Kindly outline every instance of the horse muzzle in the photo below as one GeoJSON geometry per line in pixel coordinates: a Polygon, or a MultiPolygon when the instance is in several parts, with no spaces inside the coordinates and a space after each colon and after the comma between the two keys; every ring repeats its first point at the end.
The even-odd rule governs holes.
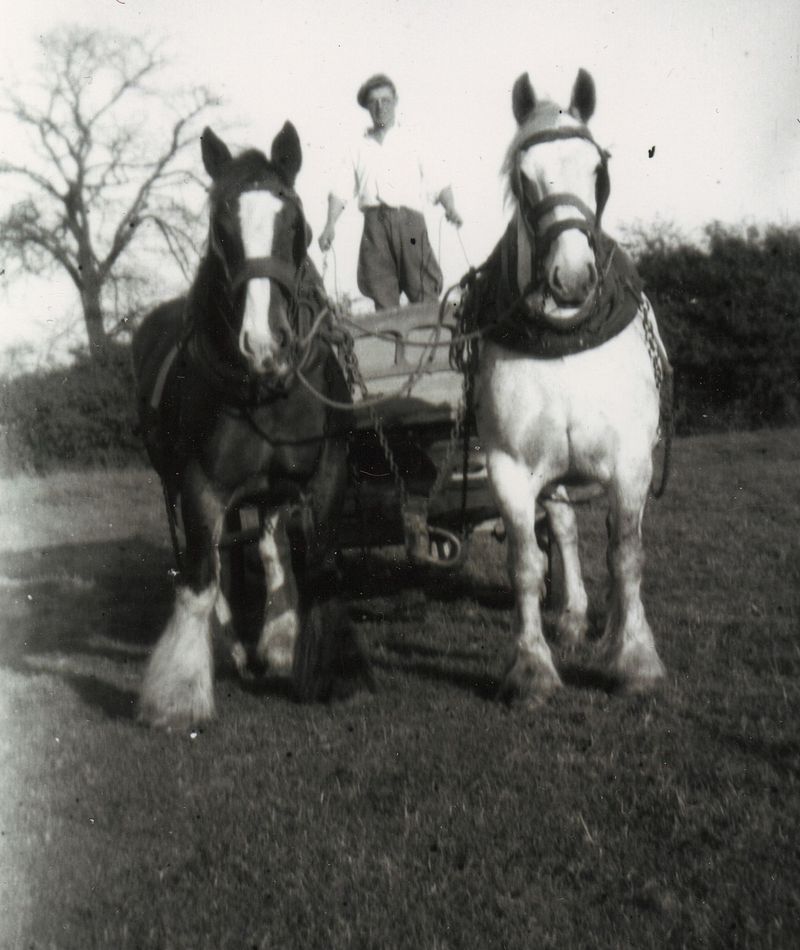
{"type": "Polygon", "coordinates": [[[597,269],[593,258],[584,262],[579,267],[561,267],[555,264],[548,273],[548,286],[550,294],[558,306],[567,308],[581,306],[593,293],[597,285],[597,269]]]}

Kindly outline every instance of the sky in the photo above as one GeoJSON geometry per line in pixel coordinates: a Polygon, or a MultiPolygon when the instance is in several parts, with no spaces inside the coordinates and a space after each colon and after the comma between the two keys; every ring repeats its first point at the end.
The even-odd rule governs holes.
{"type": "MultiPolygon", "coordinates": [[[[72,23],[149,37],[164,43],[179,82],[207,85],[224,100],[215,117],[233,148],[254,145],[266,150],[287,117],[296,125],[304,148],[304,164],[296,185],[316,236],[324,225],[327,193],[334,170],[350,143],[369,123],[354,99],[359,84],[375,71],[389,73],[398,88],[400,115],[420,129],[432,149],[445,162],[464,224],[459,233],[442,221],[441,209],[431,209],[428,218],[431,241],[440,257],[447,287],[492,250],[509,215],[498,170],[514,128],[510,105],[511,86],[527,70],[537,92],[567,104],[578,67],[586,68],[596,80],[598,106],[590,125],[597,140],[611,151],[612,194],[603,221],[612,236],[624,236],[625,227],[673,222],[690,237],[699,237],[706,222],[800,224],[800,5],[794,0],[562,0],[437,0],[337,0],[331,4],[304,0],[76,0],[41,0],[25,5],[4,0],[5,13],[0,45],[0,85],[7,86],[30,74],[39,34],[72,23]]],[[[57,277],[14,285],[0,276],[0,350],[23,340],[42,345],[78,308],[70,283],[57,277]]],[[[340,221],[334,254],[323,259],[314,240],[312,251],[331,291],[356,293],[355,268],[361,220],[352,204],[340,221]]],[[[0,141],[0,157],[18,159],[23,143],[6,133],[0,141]]],[[[152,292],[154,303],[168,288],[171,278],[152,292]]],[[[198,144],[196,170],[203,175],[198,144]]]]}

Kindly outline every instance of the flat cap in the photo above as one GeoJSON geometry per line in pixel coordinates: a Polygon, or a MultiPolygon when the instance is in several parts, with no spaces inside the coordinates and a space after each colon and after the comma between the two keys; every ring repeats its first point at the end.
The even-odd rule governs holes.
{"type": "Polygon", "coordinates": [[[384,74],[379,73],[372,76],[364,82],[358,91],[357,98],[357,102],[361,107],[366,108],[368,97],[371,91],[382,86],[388,86],[392,91],[395,96],[397,95],[395,86],[391,79],[384,74]]]}

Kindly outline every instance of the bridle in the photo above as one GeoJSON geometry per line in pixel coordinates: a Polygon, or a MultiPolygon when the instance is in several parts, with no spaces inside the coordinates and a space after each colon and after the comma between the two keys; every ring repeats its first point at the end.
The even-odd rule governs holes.
{"type": "MultiPolygon", "coordinates": [[[[302,259],[299,265],[271,255],[248,258],[233,272],[212,222],[209,235],[209,254],[213,255],[222,270],[225,287],[225,308],[218,314],[233,349],[238,350],[239,330],[233,322],[236,298],[249,281],[255,279],[270,279],[278,284],[288,303],[287,319],[291,336],[288,346],[291,368],[288,376],[270,382],[261,374],[248,369],[247,375],[252,377],[255,389],[263,394],[276,395],[286,391],[293,380],[296,369],[308,359],[313,328],[320,324],[318,312],[324,303],[324,297],[310,275],[305,240],[307,226],[300,197],[284,186],[281,190],[281,199],[293,204],[298,214],[298,236],[295,240],[294,257],[302,259]]],[[[238,193],[265,191],[275,193],[265,182],[253,182],[238,193]]]]}
{"type": "Polygon", "coordinates": [[[521,217],[533,249],[533,280],[538,284],[547,256],[554,241],[566,231],[576,230],[585,234],[593,251],[597,254],[602,214],[610,192],[608,165],[609,153],[600,147],[585,126],[547,129],[530,134],[517,145],[517,158],[513,168],[511,186],[518,203],[521,217]],[[521,154],[536,145],[566,139],[581,139],[587,141],[597,150],[600,160],[595,189],[595,210],[590,209],[579,197],[569,193],[555,193],[542,198],[531,194],[532,190],[523,178],[519,160],[521,154]],[[553,221],[542,231],[540,226],[542,219],[556,209],[564,206],[575,208],[581,215],[553,221]]]}
{"type": "MultiPolygon", "coordinates": [[[[233,272],[212,220],[209,231],[207,260],[214,259],[222,272],[223,297],[216,306],[215,322],[223,331],[232,352],[239,352],[239,330],[234,319],[236,297],[251,279],[267,279],[277,282],[288,303],[287,320],[291,337],[287,346],[289,372],[279,377],[271,373],[259,373],[243,363],[234,364],[220,357],[217,346],[200,329],[200,311],[194,309],[190,295],[184,332],[178,347],[179,351],[191,350],[193,360],[206,381],[230,401],[241,406],[256,406],[285,395],[294,383],[299,369],[308,362],[327,312],[325,296],[314,277],[313,271],[306,253],[306,222],[300,198],[285,185],[281,190],[281,198],[294,204],[298,214],[298,231],[292,255],[299,265],[270,255],[247,259],[233,272]]],[[[250,184],[239,192],[264,191],[275,192],[266,183],[257,181],[250,184]]]]}

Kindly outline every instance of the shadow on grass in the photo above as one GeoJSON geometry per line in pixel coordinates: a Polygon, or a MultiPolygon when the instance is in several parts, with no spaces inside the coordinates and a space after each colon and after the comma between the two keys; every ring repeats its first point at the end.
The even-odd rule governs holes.
{"type": "Polygon", "coordinates": [[[396,660],[382,657],[371,657],[372,666],[387,672],[407,674],[424,680],[451,685],[470,693],[485,701],[494,701],[499,688],[499,682],[493,675],[477,671],[460,669],[447,662],[453,655],[443,651],[438,656],[431,650],[432,659],[421,658],[396,660]]]}
{"type": "MultiPolygon", "coordinates": [[[[438,648],[433,644],[394,637],[385,641],[382,646],[391,656],[373,657],[372,661],[376,667],[395,673],[407,673],[424,679],[447,683],[472,693],[485,700],[495,700],[503,677],[488,672],[465,669],[463,664],[485,662],[487,658],[485,651],[478,649],[460,649],[438,648]]],[[[554,647],[554,660],[564,685],[576,689],[614,694],[619,691],[620,684],[615,678],[596,666],[590,658],[572,657],[566,659],[558,655],[558,650],[554,647]]]]}
{"type": "MultiPolygon", "coordinates": [[[[492,702],[497,699],[503,677],[480,671],[464,669],[452,662],[472,657],[468,652],[439,651],[410,643],[405,650],[398,651],[388,643],[387,648],[400,654],[400,658],[372,657],[373,666],[388,672],[407,674],[421,679],[447,684],[473,694],[482,700],[492,702]]],[[[615,678],[591,665],[572,661],[565,663],[556,661],[556,665],[564,685],[573,689],[601,692],[611,696],[619,691],[619,684],[615,678]]]]}
{"type": "Polygon", "coordinates": [[[0,613],[4,618],[4,634],[0,639],[0,666],[24,675],[40,675],[43,670],[62,679],[83,701],[114,719],[130,719],[134,715],[136,694],[131,690],[119,687],[91,669],[92,663],[139,664],[145,657],[167,620],[172,603],[174,587],[168,572],[171,565],[170,551],[137,538],[62,546],[0,554],[0,613]]]}
{"type": "Polygon", "coordinates": [[[423,592],[430,601],[445,603],[464,600],[470,600],[488,608],[507,609],[513,607],[513,593],[506,582],[494,584],[475,578],[468,563],[459,569],[447,569],[415,565],[405,559],[392,559],[378,552],[372,552],[364,556],[350,555],[343,560],[343,593],[346,599],[356,601],[395,595],[399,592],[423,592]]]}
{"type": "Polygon", "coordinates": [[[63,671],[59,674],[67,684],[87,705],[100,710],[109,720],[134,720],[137,715],[138,692],[134,690],[120,688],[96,676],[63,671]]]}
{"type": "MultiPolygon", "coordinates": [[[[115,685],[91,668],[92,662],[109,662],[120,668],[127,663],[142,664],[165,624],[173,604],[174,586],[169,572],[173,562],[168,548],[136,538],[70,545],[2,555],[0,595],[7,630],[0,639],[0,666],[31,676],[46,671],[61,678],[83,701],[115,720],[135,717],[136,692],[115,685]]],[[[350,556],[345,564],[343,598],[366,619],[381,619],[390,611],[393,618],[417,627],[424,618],[425,604],[467,601],[491,608],[510,609],[513,597],[508,587],[477,581],[468,568],[453,572],[417,567],[403,560],[391,560],[378,553],[365,561],[350,556]],[[362,602],[370,599],[386,598],[387,608],[362,602]]],[[[499,687],[499,677],[485,671],[486,653],[483,649],[439,647],[428,639],[393,637],[368,658],[375,668],[452,685],[485,700],[493,699],[499,687]]],[[[222,662],[217,665],[218,676],[253,694],[291,699],[290,681],[277,676],[243,680],[222,662]]],[[[571,662],[561,669],[565,682],[578,688],[613,690],[613,686],[600,673],[571,662]]]]}
{"type": "Polygon", "coordinates": [[[556,663],[564,685],[574,688],[590,691],[597,691],[606,693],[610,695],[618,692],[620,685],[616,678],[589,663],[580,663],[572,661],[556,663]]]}

